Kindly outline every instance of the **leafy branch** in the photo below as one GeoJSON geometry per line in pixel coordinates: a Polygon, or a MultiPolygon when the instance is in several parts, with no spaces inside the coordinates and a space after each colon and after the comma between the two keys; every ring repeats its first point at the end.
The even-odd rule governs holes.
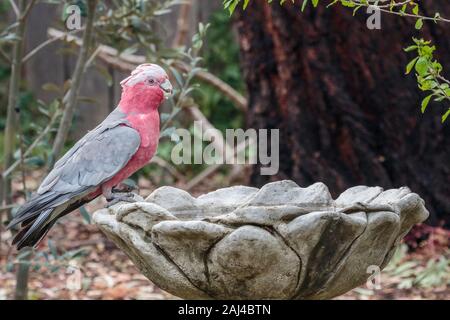
{"type": "MultiPolygon", "coordinates": [[[[414,69],[415,70],[419,89],[429,93],[422,101],[421,108],[422,113],[424,113],[431,99],[438,102],[445,100],[450,101],[450,81],[445,78],[441,75],[442,69],[442,65],[432,56],[437,47],[430,45],[432,41],[426,41],[422,39],[417,39],[413,38],[415,44],[405,49],[406,52],[416,51],[418,56],[409,62],[406,68],[406,74],[408,74],[414,69]]],[[[442,123],[446,120],[450,114],[450,106],[442,117],[442,123]]]]}
{"type": "MultiPolygon", "coordinates": [[[[433,16],[426,16],[419,13],[419,3],[412,0],[402,0],[398,1],[390,0],[331,0],[327,7],[338,4],[342,5],[343,7],[352,8],[354,15],[361,7],[370,7],[382,12],[407,17],[414,18],[421,21],[416,23],[417,28],[423,26],[423,20],[431,20],[435,22],[445,22],[450,23],[450,19],[442,17],[437,11],[433,16]]],[[[241,2],[244,11],[250,3],[250,0],[223,0],[224,8],[228,10],[231,16],[241,2]]],[[[279,0],[280,5],[286,4],[286,2],[294,4],[301,2],[301,11],[303,12],[307,5],[311,2],[312,6],[316,8],[321,0],[279,0]]],[[[273,2],[273,0],[266,0],[269,4],[273,2]]]]}
{"type": "MultiPolygon", "coordinates": [[[[416,19],[415,28],[418,30],[422,28],[424,20],[430,20],[436,23],[441,22],[449,23],[450,19],[441,17],[439,12],[435,12],[433,16],[428,16],[420,14],[419,3],[411,0],[404,0],[400,1],[386,0],[382,1],[378,0],[333,0],[327,7],[337,4],[340,4],[344,7],[353,8],[353,15],[362,7],[370,7],[381,12],[416,19]]],[[[309,1],[308,0],[304,0],[304,3],[309,1]]]]}

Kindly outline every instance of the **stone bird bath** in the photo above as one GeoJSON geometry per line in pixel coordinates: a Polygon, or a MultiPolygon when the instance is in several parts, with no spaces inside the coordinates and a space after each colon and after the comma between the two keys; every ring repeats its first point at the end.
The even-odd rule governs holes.
{"type": "Polygon", "coordinates": [[[334,201],[326,186],[320,182],[303,189],[291,181],[282,181],[267,184],[260,189],[241,186],[225,188],[195,198],[185,191],[171,187],[163,187],[156,190],[144,201],[133,203],[120,203],[110,208],[97,211],[92,219],[107,236],[126,252],[142,273],[161,288],[181,298],[203,299],[328,299],[342,294],[364,283],[371,274],[367,271],[369,266],[385,267],[400,241],[414,224],[424,221],[428,216],[423,200],[406,187],[384,191],[379,187],[358,186],[348,189],[334,201]]]}

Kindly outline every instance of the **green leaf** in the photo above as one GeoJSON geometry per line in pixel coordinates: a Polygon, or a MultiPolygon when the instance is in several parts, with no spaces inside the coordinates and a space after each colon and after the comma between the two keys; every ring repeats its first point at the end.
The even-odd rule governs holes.
{"type": "Polygon", "coordinates": [[[362,7],[364,7],[360,5],[358,6],[353,9],[353,14],[352,12],[353,16],[355,16],[358,10],[362,7]]]}
{"type": "Polygon", "coordinates": [[[55,246],[53,241],[49,239],[48,242],[48,246],[53,257],[56,259],[58,258],[58,255],[56,246],[55,246]]]}
{"type": "Polygon", "coordinates": [[[80,249],[76,249],[65,252],[62,258],[67,259],[71,259],[76,258],[82,256],[83,256],[86,254],[86,250],[83,248],[78,248],[80,249]]]}
{"type": "Polygon", "coordinates": [[[171,115],[168,113],[161,113],[160,116],[161,122],[163,122],[167,121],[170,117],[171,115]]]}
{"type": "Polygon", "coordinates": [[[418,48],[417,45],[412,45],[404,49],[405,52],[409,52],[413,51],[418,48]]]}
{"type": "Polygon", "coordinates": [[[19,41],[22,39],[15,34],[10,34],[12,33],[1,36],[0,37],[0,42],[12,42],[19,41]]]}
{"type": "Polygon", "coordinates": [[[428,104],[429,104],[430,99],[432,98],[433,94],[431,94],[429,95],[422,100],[421,105],[421,112],[424,113],[428,104]]]}
{"type": "Polygon", "coordinates": [[[308,2],[308,0],[303,0],[303,2],[301,8],[302,13],[306,7],[306,6],[308,2]]]}
{"type": "Polygon", "coordinates": [[[161,132],[160,137],[160,138],[167,137],[171,137],[172,134],[175,133],[176,129],[175,127],[169,127],[167,128],[163,131],[161,132]]]}
{"type": "Polygon", "coordinates": [[[446,113],[442,116],[442,123],[444,123],[450,114],[450,109],[448,109],[446,113]]]}
{"type": "Polygon", "coordinates": [[[35,264],[32,269],[34,272],[37,272],[41,269],[42,265],[40,264],[35,264]]]}
{"type": "Polygon", "coordinates": [[[53,83],[45,83],[42,87],[43,90],[46,91],[51,91],[59,93],[61,92],[61,88],[55,84],[53,83]]]}
{"type": "Polygon", "coordinates": [[[424,57],[420,57],[415,65],[415,69],[419,75],[424,75],[427,73],[428,69],[428,60],[425,58],[424,57]]]}
{"type": "Polygon", "coordinates": [[[356,6],[356,5],[353,1],[341,0],[341,4],[345,7],[347,7],[352,8],[356,6]]]}
{"type": "Polygon", "coordinates": [[[317,6],[319,2],[319,0],[312,0],[313,7],[317,7],[317,6]]]}
{"type": "Polygon", "coordinates": [[[241,0],[227,0],[224,2],[224,6],[227,10],[228,9],[230,16],[233,14],[236,8],[240,1],[241,0]]]}
{"type": "Polygon", "coordinates": [[[35,166],[37,167],[45,165],[45,160],[41,157],[37,156],[33,156],[33,157],[26,158],[25,161],[26,164],[31,166],[35,166]]]}
{"type": "Polygon", "coordinates": [[[87,224],[91,224],[91,218],[88,212],[84,206],[81,206],[79,209],[81,215],[86,222],[87,224]]]}
{"type": "Polygon", "coordinates": [[[402,4],[404,5],[402,6],[400,11],[401,13],[405,13],[407,7],[407,3],[404,3],[406,4],[402,4]]]}
{"type": "Polygon", "coordinates": [[[176,80],[178,85],[178,86],[182,87],[184,83],[182,75],[181,76],[180,72],[171,66],[169,66],[169,68],[172,74],[176,80]]]}
{"type": "Polygon", "coordinates": [[[409,74],[414,66],[416,62],[419,58],[420,57],[417,57],[415,58],[409,62],[407,66],[406,65],[406,70],[405,74],[409,74]]]}
{"type": "Polygon", "coordinates": [[[325,7],[327,8],[334,5],[340,1],[338,0],[334,0],[325,7]]]}
{"type": "Polygon", "coordinates": [[[423,24],[423,19],[418,19],[415,24],[415,29],[420,30],[422,28],[423,24]]]}

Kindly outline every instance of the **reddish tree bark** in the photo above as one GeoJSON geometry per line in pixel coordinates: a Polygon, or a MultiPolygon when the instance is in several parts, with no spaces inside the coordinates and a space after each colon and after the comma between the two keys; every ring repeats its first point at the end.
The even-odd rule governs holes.
{"type": "MultiPolygon", "coordinates": [[[[442,125],[440,120],[447,104],[430,104],[424,116],[420,112],[420,102],[425,95],[418,91],[414,75],[405,76],[405,65],[414,56],[402,50],[411,43],[411,36],[421,36],[437,43],[442,64],[450,71],[450,27],[426,22],[421,35],[414,28],[414,20],[383,14],[381,20],[381,30],[369,30],[366,26],[367,15],[362,8],[354,18],[351,11],[340,7],[308,9],[303,13],[288,2],[281,6],[275,3],[268,5],[266,1],[251,1],[246,11],[237,13],[237,23],[244,72],[249,94],[248,128],[280,128],[280,170],[277,176],[261,176],[257,165],[251,176],[251,184],[260,185],[271,180],[293,179],[303,187],[320,180],[328,185],[334,196],[347,188],[358,184],[379,185],[385,188],[408,186],[423,197],[431,214],[429,222],[435,224],[444,219],[450,224],[450,144],[444,139],[450,136],[449,121],[442,125]]],[[[426,2],[422,9],[429,14],[438,11],[445,17],[450,16],[450,7],[437,0],[426,2]]]]}

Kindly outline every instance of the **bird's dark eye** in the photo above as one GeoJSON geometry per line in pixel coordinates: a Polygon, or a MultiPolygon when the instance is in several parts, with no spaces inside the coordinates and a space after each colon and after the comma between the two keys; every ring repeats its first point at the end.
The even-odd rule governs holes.
{"type": "Polygon", "coordinates": [[[153,79],[149,79],[148,82],[149,84],[153,85],[155,82],[155,80],[153,79]]]}

